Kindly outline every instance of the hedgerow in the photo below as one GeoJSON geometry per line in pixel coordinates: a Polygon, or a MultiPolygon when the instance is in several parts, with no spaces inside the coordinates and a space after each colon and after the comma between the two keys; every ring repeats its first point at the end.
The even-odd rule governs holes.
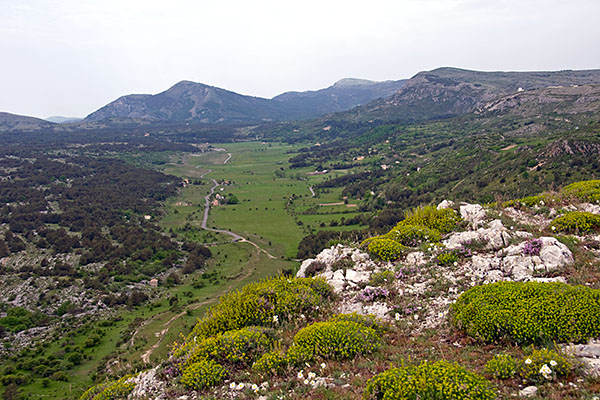
{"type": "Polygon", "coordinates": [[[326,304],[333,296],[332,288],[321,278],[289,278],[280,276],[244,286],[241,290],[232,292],[221,298],[218,304],[210,308],[203,319],[198,322],[188,337],[188,343],[195,338],[206,338],[226,331],[238,329],[248,326],[277,326],[287,321],[295,320],[302,314],[306,316],[312,316],[317,314],[320,307],[326,304]]]}
{"type": "Polygon", "coordinates": [[[600,180],[588,180],[574,183],[567,186],[562,189],[562,192],[567,195],[573,196],[583,201],[596,202],[600,202],[600,180]]]}
{"type": "Polygon", "coordinates": [[[343,320],[339,321],[331,321],[314,323],[302,329],[295,335],[294,340],[295,345],[311,351],[315,356],[324,358],[337,359],[348,359],[360,354],[364,354],[371,353],[379,347],[380,338],[375,330],[361,323],[348,320],[343,320]]]}
{"type": "Polygon", "coordinates": [[[489,342],[505,338],[520,343],[529,343],[564,342],[568,341],[579,342],[600,335],[600,291],[581,286],[573,286],[561,283],[521,282],[499,282],[491,284],[473,287],[461,295],[452,307],[453,323],[474,337],[489,342]]]}
{"type": "Polygon", "coordinates": [[[560,232],[575,233],[585,233],[600,230],[600,215],[586,212],[573,211],[575,212],[569,212],[557,218],[552,222],[551,226],[560,232]]]}
{"type": "Polygon", "coordinates": [[[127,375],[113,382],[100,384],[92,387],[82,394],[79,400],[109,400],[126,399],[136,386],[131,380],[135,375],[127,375]]]}
{"type": "Polygon", "coordinates": [[[270,350],[273,344],[272,332],[266,328],[256,327],[248,327],[237,330],[230,331],[203,340],[193,347],[188,358],[184,364],[187,365],[206,359],[211,359],[219,363],[228,365],[232,367],[243,367],[248,365],[267,351],[270,350]]]}
{"type": "Polygon", "coordinates": [[[471,372],[456,364],[452,364],[446,361],[440,361],[433,363],[424,362],[417,366],[412,366],[390,369],[373,377],[368,382],[363,397],[367,400],[412,400],[419,399],[452,400],[460,399],[469,400],[490,400],[496,398],[496,393],[489,381],[477,374],[471,372]]]}
{"type": "Polygon", "coordinates": [[[202,360],[186,367],[183,372],[180,382],[186,387],[193,390],[199,390],[216,385],[222,382],[227,375],[227,370],[219,364],[211,360],[202,360]]]}

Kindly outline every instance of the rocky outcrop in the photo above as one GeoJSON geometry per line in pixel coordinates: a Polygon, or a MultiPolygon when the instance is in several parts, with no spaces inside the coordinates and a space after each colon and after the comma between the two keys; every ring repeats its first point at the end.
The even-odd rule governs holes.
{"type": "Polygon", "coordinates": [[[568,354],[578,359],[581,363],[585,374],[591,377],[600,378],[600,340],[592,340],[585,344],[563,346],[563,350],[568,354]]]}
{"type": "Polygon", "coordinates": [[[481,205],[477,204],[462,204],[459,209],[462,219],[470,223],[473,229],[476,229],[480,226],[482,226],[486,218],[486,214],[485,210],[481,205]]]}
{"type": "MultiPolygon", "coordinates": [[[[494,220],[489,223],[486,228],[480,228],[475,230],[453,233],[447,239],[443,241],[444,245],[448,248],[458,248],[467,245],[471,245],[477,242],[481,245],[490,250],[498,250],[508,245],[511,236],[500,220],[494,220]]],[[[484,220],[477,216],[477,212],[473,214],[464,214],[470,216],[470,221],[473,226],[480,226],[484,220]]]]}

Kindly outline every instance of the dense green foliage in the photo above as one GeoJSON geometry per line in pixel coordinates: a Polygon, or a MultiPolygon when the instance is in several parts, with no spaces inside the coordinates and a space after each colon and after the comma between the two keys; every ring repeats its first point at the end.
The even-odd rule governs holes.
{"type": "Polygon", "coordinates": [[[452,307],[454,324],[474,337],[488,342],[505,338],[520,343],[542,343],[554,341],[561,342],[572,341],[576,343],[600,335],[600,291],[580,286],[572,286],[560,283],[518,282],[499,282],[474,287],[463,293],[452,307]]]}
{"type": "Polygon", "coordinates": [[[117,380],[109,383],[105,383],[94,386],[86,391],[80,398],[80,400],[121,400],[126,399],[131,392],[135,388],[135,384],[131,380],[134,375],[127,375],[117,380]]]}
{"type": "Polygon", "coordinates": [[[456,228],[456,224],[460,221],[460,218],[454,210],[450,209],[438,209],[433,206],[417,207],[406,214],[406,218],[397,225],[400,226],[418,226],[427,228],[434,231],[435,236],[427,240],[434,241],[438,237],[435,232],[436,231],[440,233],[448,233],[452,231],[456,228]]]}
{"type": "Polygon", "coordinates": [[[304,328],[297,333],[294,338],[294,344],[309,351],[317,357],[337,359],[348,359],[360,354],[365,354],[375,351],[379,346],[379,336],[375,330],[363,324],[348,320],[321,322],[312,324],[304,328]]]}
{"type": "Polygon", "coordinates": [[[486,363],[485,368],[486,372],[492,376],[497,379],[508,379],[512,378],[516,375],[518,368],[519,364],[517,360],[510,355],[506,354],[503,354],[495,356],[486,363]]]}
{"type": "Polygon", "coordinates": [[[180,382],[186,387],[193,390],[199,390],[216,385],[222,382],[227,375],[227,370],[222,366],[211,360],[201,360],[188,366],[184,370],[180,382]]]}
{"type": "Polygon", "coordinates": [[[573,196],[580,200],[584,201],[595,202],[600,202],[600,180],[590,180],[588,181],[584,181],[576,182],[567,186],[562,189],[562,193],[568,195],[573,196]]]}
{"type": "Polygon", "coordinates": [[[403,253],[406,248],[399,243],[391,239],[384,237],[380,236],[365,240],[367,250],[369,253],[374,255],[384,261],[393,261],[398,259],[403,253]]]}
{"type": "Polygon", "coordinates": [[[537,383],[562,377],[568,374],[573,367],[566,357],[553,350],[547,349],[534,350],[522,360],[520,362],[518,372],[520,377],[525,381],[532,383],[537,383]]]}
{"type": "Polygon", "coordinates": [[[253,364],[252,369],[260,372],[277,374],[283,371],[283,370],[287,365],[287,360],[286,355],[279,350],[274,350],[264,354],[253,364]]]}
{"type": "Polygon", "coordinates": [[[489,382],[482,377],[465,369],[464,367],[444,361],[432,363],[424,362],[417,366],[412,366],[390,369],[374,377],[368,381],[363,397],[368,400],[415,400],[419,399],[444,400],[491,400],[496,398],[496,393],[489,382]]]}
{"type": "Polygon", "coordinates": [[[587,212],[572,211],[556,218],[552,223],[552,225],[558,232],[577,233],[586,233],[600,230],[600,215],[587,212]]]}
{"type": "Polygon", "coordinates": [[[247,285],[240,290],[229,293],[220,300],[218,304],[210,308],[206,315],[194,328],[189,338],[197,337],[204,338],[231,330],[249,326],[277,326],[288,321],[298,319],[301,313],[307,316],[313,316],[317,314],[319,307],[323,307],[334,294],[331,288],[323,279],[301,278],[288,278],[284,276],[280,276],[247,285]]]}

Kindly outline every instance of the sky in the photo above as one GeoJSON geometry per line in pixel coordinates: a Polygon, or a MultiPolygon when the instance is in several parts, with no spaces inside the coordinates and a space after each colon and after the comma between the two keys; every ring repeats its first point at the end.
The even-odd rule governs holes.
{"type": "Polygon", "coordinates": [[[375,80],[392,80],[409,78],[418,72],[444,66],[490,71],[509,71],[580,69],[600,68],[600,53],[598,49],[600,0],[360,0],[273,0],[100,0],[0,0],[0,111],[40,117],[60,116],[84,116],[123,95],[134,93],[160,93],[181,80],[200,82],[248,95],[270,98],[285,91],[313,90],[329,86],[339,79],[351,77],[375,80]]]}

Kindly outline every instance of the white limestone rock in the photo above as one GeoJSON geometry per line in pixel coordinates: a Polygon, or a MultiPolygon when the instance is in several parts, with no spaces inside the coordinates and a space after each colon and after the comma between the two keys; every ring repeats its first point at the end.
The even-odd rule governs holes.
{"type": "Polygon", "coordinates": [[[427,263],[427,261],[425,258],[425,254],[422,252],[411,252],[406,255],[405,259],[405,263],[410,266],[418,266],[416,267],[423,265],[427,263]]]}
{"type": "Polygon", "coordinates": [[[473,231],[457,232],[450,235],[447,239],[443,241],[444,245],[449,248],[457,248],[476,241],[486,243],[485,248],[491,250],[497,250],[505,247],[508,243],[511,236],[500,220],[492,220],[487,226],[487,228],[480,228],[473,231]]]}
{"type": "Polygon", "coordinates": [[[534,397],[537,395],[538,389],[536,386],[529,386],[519,391],[519,396],[529,398],[534,397]]]}
{"type": "Polygon", "coordinates": [[[480,226],[482,226],[486,218],[486,213],[484,209],[481,205],[477,204],[467,204],[465,203],[459,207],[461,217],[465,220],[470,223],[473,229],[476,229],[480,226]]]}
{"type": "Polygon", "coordinates": [[[454,207],[455,203],[451,201],[448,200],[444,200],[437,205],[437,210],[446,209],[454,207]]]}

